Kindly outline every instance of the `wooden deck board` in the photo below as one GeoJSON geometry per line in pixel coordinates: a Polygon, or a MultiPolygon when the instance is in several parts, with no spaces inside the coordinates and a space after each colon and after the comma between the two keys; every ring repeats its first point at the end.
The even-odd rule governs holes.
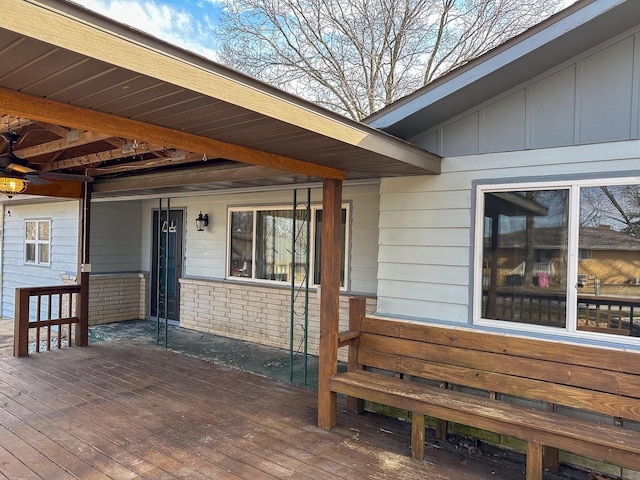
{"type": "MultiPolygon", "coordinates": [[[[366,478],[408,480],[426,478],[472,480],[490,478],[491,472],[455,457],[446,457],[439,449],[427,450],[428,461],[420,462],[408,457],[409,427],[374,415],[353,419],[344,413],[339,428],[329,432],[316,427],[317,400],[314,392],[234,369],[205,362],[158,348],[125,343],[106,342],[86,347],[0,360],[0,478],[93,479],[113,478],[188,479],[343,479],[366,478]]],[[[500,478],[524,478],[517,475],[500,478]]]]}

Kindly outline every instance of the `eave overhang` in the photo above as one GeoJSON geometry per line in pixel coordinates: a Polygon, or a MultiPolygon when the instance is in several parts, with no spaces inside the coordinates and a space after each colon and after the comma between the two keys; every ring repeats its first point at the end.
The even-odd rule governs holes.
{"type": "MultiPolygon", "coordinates": [[[[281,171],[280,181],[296,183],[302,180],[329,178],[359,179],[440,173],[440,157],[374,128],[348,119],[196,55],[109,20],[67,1],[55,0],[30,1],[7,0],[0,22],[0,94],[6,99],[13,94],[16,102],[0,102],[0,115],[44,122],[82,131],[82,115],[86,118],[85,130],[143,142],[154,147],[194,152],[200,157],[225,161],[229,160],[281,171]],[[144,138],[144,124],[157,135],[144,138]],[[226,154],[225,145],[236,154],[226,154]],[[267,156],[275,161],[263,162],[267,156]],[[217,143],[219,148],[208,148],[217,143]]],[[[96,185],[110,180],[99,178],[101,170],[91,165],[98,179],[96,185]]],[[[52,168],[43,159],[41,169],[52,168]]],[[[63,166],[58,157],[56,166],[63,166]]]]}

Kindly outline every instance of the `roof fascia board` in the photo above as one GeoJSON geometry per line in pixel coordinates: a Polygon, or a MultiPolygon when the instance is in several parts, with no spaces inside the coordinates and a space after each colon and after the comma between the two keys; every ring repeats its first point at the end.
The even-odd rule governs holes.
{"type": "Polygon", "coordinates": [[[374,114],[364,121],[374,128],[383,129],[395,124],[435,102],[469,86],[478,80],[495,71],[525,56],[538,48],[558,38],[620,4],[627,0],[597,0],[576,9],[567,8],[565,16],[550,17],[549,23],[544,22],[537,27],[533,27],[529,35],[525,34],[509,41],[448,75],[436,80],[430,85],[403,100],[399,100],[396,106],[392,105],[374,114]]]}
{"type": "Polygon", "coordinates": [[[4,0],[9,3],[0,17],[0,27],[88,57],[160,80],[261,114],[330,138],[422,168],[432,173],[440,173],[440,157],[369,126],[346,118],[215,63],[195,54],[180,49],[106,19],[83,8],[61,0],[4,0]]]}

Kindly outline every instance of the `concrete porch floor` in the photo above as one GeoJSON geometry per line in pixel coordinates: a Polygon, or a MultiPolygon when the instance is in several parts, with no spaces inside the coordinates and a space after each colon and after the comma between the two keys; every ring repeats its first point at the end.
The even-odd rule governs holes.
{"type": "MultiPolygon", "coordinates": [[[[167,330],[167,348],[173,351],[216,363],[233,367],[252,373],[286,382],[290,381],[289,350],[274,348],[250,342],[195,331],[169,324],[167,330]]],[[[158,327],[156,321],[133,320],[116,323],[90,326],[89,344],[104,341],[123,340],[150,345],[165,346],[165,324],[160,324],[160,335],[158,343],[158,327]]],[[[304,387],[304,355],[294,350],[293,373],[293,383],[304,387]]],[[[307,355],[307,387],[316,390],[318,366],[317,356],[307,355]]]]}

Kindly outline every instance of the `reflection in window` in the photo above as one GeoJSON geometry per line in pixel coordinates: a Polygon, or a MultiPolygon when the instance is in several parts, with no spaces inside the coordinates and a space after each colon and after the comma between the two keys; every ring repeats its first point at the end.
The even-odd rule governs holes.
{"type": "MultiPolygon", "coordinates": [[[[322,210],[313,206],[310,213],[313,221],[309,224],[306,208],[296,210],[294,223],[294,212],[292,208],[264,209],[250,209],[234,210],[230,212],[230,255],[229,276],[289,283],[293,280],[297,284],[304,282],[307,274],[306,257],[307,249],[310,245],[314,250],[310,252],[310,270],[314,276],[310,277],[310,284],[320,284],[320,278],[322,210]],[[311,235],[307,239],[307,230],[311,235]]],[[[345,252],[347,208],[342,208],[342,215],[341,278],[341,285],[345,286],[345,252]]]]}
{"type": "Polygon", "coordinates": [[[253,211],[237,211],[231,213],[230,232],[230,276],[249,277],[253,276],[253,211]]]}
{"type": "Polygon", "coordinates": [[[579,248],[590,252],[590,257],[582,257],[578,265],[579,278],[583,279],[578,285],[578,329],[605,333],[640,336],[639,325],[635,324],[632,314],[640,315],[640,241],[640,185],[611,185],[605,186],[584,187],[580,191],[580,213],[579,248]]]}
{"type": "MultiPolygon", "coordinates": [[[[294,231],[293,210],[266,210],[257,212],[256,273],[255,278],[264,280],[291,281],[291,266],[294,237],[296,242],[295,251],[304,254],[306,250],[306,210],[300,210],[296,211],[295,233],[294,231]]],[[[300,282],[304,280],[305,270],[304,264],[300,264],[306,257],[302,255],[296,255],[295,282],[300,282]]]]}
{"type": "Polygon", "coordinates": [[[483,206],[482,236],[477,239],[478,265],[476,294],[481,310],[477,318],[561,329],[571,332],[592,332],[598,334],[640,337],[640,187],[637,183],[613,181],[600,185],[587,180],[565,184],[555,181],[553,189],[536,188],[517,190],[479,189],[481,195],[479,204],[483,206]]]}
{"type": "Polygon", "coordinates": [[[25,255],[24,260],[26,264],[45,265],[50,265],[50,228],[51,224],[50,220],[29,220],[25,222],[25,255]]]}
{"type": "Polygon", "coordinates": [[[564,328],[566,323],[566,291],[568,214],[567,209],[568,190],[564,189],[485,193],[484,197],[483,270],[483,292],[482,309],[484,318],[517,322],[524,322],[564,328]]]}

